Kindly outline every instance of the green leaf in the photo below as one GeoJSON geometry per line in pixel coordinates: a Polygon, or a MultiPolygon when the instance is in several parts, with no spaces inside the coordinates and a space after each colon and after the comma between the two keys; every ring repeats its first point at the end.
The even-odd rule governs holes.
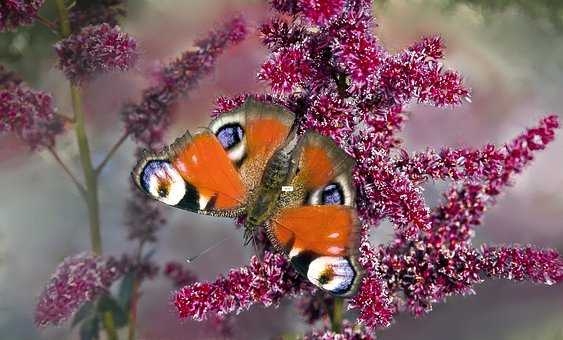
{"type": "Polygon", "coordinates": [[[80,339],[83,340],[95,340],[99,339],[100,323],[100,319],[96,316],[90,318],[85,320],[81,325],[79,335],[80,333],[80,339]]]}
{"type": "Polygon", "coordinates": [[[84,319],[93,317],[95,312],[94,303],[92,302],[85,302],[77,312],[74,317],[72,321],[71,328],[73,328],[84,320],[84,319]]]}
{"type": "Polygon", "coordinates": [[[135,279],[135,271],[130,271],[124,275],[121,281],[119,288],[118,294],[117,301],[124,311],[128,312],[129,310],[131,298],[132,298],[135,279]]]}
{"type": "Polygon", "coordinates": [[[112,296],[108,294],[105,294],[100,297],[98,304],[98,311],[99,315],[103,315],[106,312],[111,312],[113,320],[116,327],[120,328],[128,324],[128,316],[126,312],[112,296]]]}

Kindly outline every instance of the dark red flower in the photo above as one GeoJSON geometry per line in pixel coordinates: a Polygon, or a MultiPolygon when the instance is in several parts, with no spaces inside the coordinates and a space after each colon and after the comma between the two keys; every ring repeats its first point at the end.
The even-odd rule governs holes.
{"type": "Polygon", "coordinates": [[[59,58],[58,66],[64,73],[66,77],[74,83],[79,84],[92,79],[99,74],[108,72],[125,71],[134,65],[138,57],[137,44],[136,40],[126,33],[122,32],[119,26],[112,27],[108,24],[102,24],[95,26],[89,26],[85,27],[79,32],[59,42],[55,46],[55,50],[59,58]]]}
{"type": "Polygon", "coordinates": [[[38,326],[57,325],[71,317],[79,308],[83,303],[94,300],[98,296],[104,292],[106,292],[113,282],[119,277],[120,273],[116,266],[115,262],[101,257],[86,253],[82,253],[77,255],[66,258],[57,268],[55,272],[41,294],[35,312],[35,322],[38,326]]]}
{"type": "Polygon", "coordinates": [[[2,82],[0,85],[0,133],[14,133],[33,150],[39,149],[43,147],[50,147],[54,146],[56,136],[60,134],[64,131],[64,124],[60,117],[56,113],[52,96],[45,92],[31,89],[12,73],[1,72],[2,82]]]}
{"type": "Polygon", "coordinates": [[[0,32],[13,29],[19,26],[32,24],[39,10],[45,1],[43,0],[3,0],[0,4],[0,32]]]}

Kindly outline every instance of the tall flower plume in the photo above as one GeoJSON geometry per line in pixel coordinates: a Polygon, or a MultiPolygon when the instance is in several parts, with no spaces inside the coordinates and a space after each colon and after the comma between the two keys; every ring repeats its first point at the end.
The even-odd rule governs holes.
{"type": "Polygon", "coordinates": [[[148,147],[157,146],[161,143],[165,129],[169,126],[171,109],[179,97],[195,87],[201,78],[211,72],[220,54],[229,46],[243,40],[246,35],[246,27],[242,18],[238,17],[227,22],[219,28],[210,32],[207,37],[196,41],[194,49],[184,52],[180,57],[164,67],[161,72],[161,79],[160,84],[144,90],[139,104],[130,103],[125,106],[122,112],[122,118],[128,131],[135,140],[148,147]]]}
{"type": "MultiPolygon", "coordinates": [[[[544,149],[554,138],[559,122],[556,116],[549,116],[504,146],[486,145],[480,148],[447,148],[410,154],[397,136],[407,121],[404,111],[406,105],[415,102],[441,107],[459,105],[471,95],[459,73],[443,67],[444,44],[438,36],[425,37],[397,54],[388,53],[373,33],[375,25],[371,12],[371,0],[324,1],[275,0],[271,4],[281,15],[260,26],[263,42],[270,52],[257,77],[271,86],[272,94],[245,94],[232,98],[220,97],[214,115],[234,108],[249,96],[282,105],[296,113],[300,130],[314,130],[333,139],[357,161],[353,176],[357,192],[357,205],[362,224],[359,262],[366,270],[358,294],[349,301],[348,308],[358,310],[358,322],[368,331],[388,327],[398,312],[406,310],[418,316],[431,310],[433,305],[451,295],[470,293],[475,285],[487,278],[526,280],[549,285],[562,281],[562,259],[555,250],[544,250],[529,246],[485,246],[477,249],[471,242],[486,210],[533,158],[536,152],[544,149]],[[428,207],[422,194],[422,185],[434,179],[446,179],[452,182],[451,188],[445,192],[443,202],[435,207],[428,207]],[[395,239],[387,244],[372,245],[368,236],[384,217],[395,225],[395,239]]],[[[248,279],[249,267],[242,267],[213,282],[193,283],[176,292],[175,303],[180,317],[200,320],[211,314],[223,315],[240,311],[255,303],[263,303],[263,295],[248,293],[263,286],[248,279]]],[[[284,295],[293,296],[304,287],[302,281],[296,280],[290,285],[273,284],[263,287],[264,291],[274,286],[278,291],[275,301],[284,295]]],[[[369,334],[356,337],[324,331],[315,332],[313,336],[330,339],[369,338],[369,334]]],[[[277,269],[270,256],[264,265],[280,276],[282,271],[293,271],[281,257],[277,269]]],[[[311,301],[304,301],[306,316],[315,319],[324,312],[311,301]]],[[[363,328],[349,327],[346,334],[363,328]]],[[[257,265],[254,258],[250,267],[257,265]]]]}

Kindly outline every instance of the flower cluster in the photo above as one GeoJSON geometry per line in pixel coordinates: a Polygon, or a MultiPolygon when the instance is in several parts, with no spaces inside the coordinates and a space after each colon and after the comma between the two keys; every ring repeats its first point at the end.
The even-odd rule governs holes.
{"type": "Polygon", "coordinates": [[[88,301],[93,301],[96,297],[105,292],[120,275],[115,263],[102,257],[86,253],[82,253],[67,258],[60,264],[41,294],[35,312],[35,321],[38,326],[57,325],[71,317],[78,309],[82,304],[88,301]]]}
{"type": "Polygon", "coordinates": [[[212,32],[204,39],[196,41],[194,49],[185,52],[177,59],[163,68],[160,75],[160,84],[146,89],[139,104],[128,103],[122,111],[122,118],[125,124],[127,132],[131,134],[136,141],[149,147],[153,147],[161,144],[164,132],[170,123],[170,113],[172,106],[176,103],[180,96],[195,87],[200,79],[212,70],[218,57],[229,45],[239,43],[246,35],[246,27],[241,18],[235,18],[212,32]]]}
{"type": "Polygon", "coordinates": [[[0,67],[0,133],[4,133],[9,132],[14,133],[33,150],[43,147],[50,147],[54,146],[56,136],[64,131],[64,125],[62,119],[56,113],[52,96],[45,92],[32,89],[24,83],[14,74],[0,67]]]}
{"type": "Polygon", "coordinates": [[[4,0],[0,5],[0,32],[16,28],[21,25],[28,25],[33,22],[39,10],[45,1],[43,0],[4,0]]]}
{"type": "MultiPolygon", "coordinates": [[[[437,37],[424,38],[395,55],[385,50],[373,33],[374,23],[371,14],[371,2],[366,0],[326,1],[274,0],[271,5],[283,14],[261,26],[263,43],[271,51],[257,77],[270,84],[273,94],[245,94],[232,98],[220,98],[214,115],[227,111],[239,105],[249,96],[284,106],[296,113],[300,130],[314,130],[333,139],[356,160],[353,178],[357,193],[357,205],[362,224],[359,262],[366,270],[358,294],[349,301],[349,308],[359,310],[358,321],[370,331],[389,326],[398,311],[407,310],[417,316],[431,310],[433,304],[453,294],[467,294],[486,277],[515,279],[550,284],[562,281],[562,259],[556,251],[516,246],[474,248],[471,241],[485,211],[533,158],[534,154],[552,141],[559,122],[555,116],[547,116],[534,127],[500,148],[490,144],[478,149],[469,148],[433,150],[409,154],[397,136],[408,119],[402,112],[409,103],[417,102],[439,107],[460,105],[470,95],[459,74],[443,67],[440,61],[444,54],[443,41],[437,37]],[[432,208],[426,205],[421,188],[426,181],[444,179],[452,183],[441,204],[432,208]],[[384,217],[395,225],[395,239],[388,244],[372,245],[368,236],[384,217]]],[[[304,284],[297,278],[282,285],[271,277],[265,278],[248,270],[259,265],[253,258],[251,266],[232,270],[226,278],[220,277],[217,281],[190,284],[177,292],[175,302],[180,316],[202,320],[208,313],[221,315],[242,310],[254,303],[271,303],[253,291],[277,289],[276,302],[282,294],[292,296],[304,284]],[[270,285],[251,284],[271,280],[270,285]]],[[[315,299],[309,299],[301,305],[311,321],[324,313],[315,299]]],[[[292,270],[281,256],[277,267],[270,268],[273,254],[267,253],[267,260],[263,265],[276,273],[276,278],[283,276],[282,271],[292,270]]],[[[323,331],[313,336],[342,339],[353,338],[323,331]]]]}
{"type": "Polygon", "coordinates": [[[251,260],[250,265],[229,272],[226,277],[220,277],[214,282],[197,282],[184,287],[175,293],[174,303],[181,318],[192,317],[197,320],[206,320],[209,314],[215,314],[222,318],[231,313],[246,310],[256,303],[261,303],[266,306],[277,305],[283,296],[297,294],[307,288],[302,287],[302,280],[282,255],[266,252],[261,262],[255,255],[251,260]]]}
{"type": "Polygon", "coordinates": [[[125,71],[134,65],[138,57],[137,44],[136,40],[126,33],[122,32],[119,26],[112,26],[106,23],[98,25],[85,27],[77,33],[59,42],[55,46],[55,50],[59,58],[58,62],[58,66],[64,73],[67,78],[76,84],[81,84],[92,79],[95,75],[108,72],[125,71]]]}

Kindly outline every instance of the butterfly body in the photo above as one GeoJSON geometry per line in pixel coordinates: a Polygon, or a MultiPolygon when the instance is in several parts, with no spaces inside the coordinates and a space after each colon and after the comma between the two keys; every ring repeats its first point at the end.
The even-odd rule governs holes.
{"type": "Polygon", "coordinates": [[[153,198],[172,206],[203,214],[226,217],[245,216],[244,243],[249,243],[258,229],[264,227],[271,242],[277,250],[285,254],[297,270],[311,282],[320,288],[338,296],[350,296],[355,294],[361,275],[361,270],[356,261],[358,223],[355,208],[355,195],[351,182],[351,173],[354,161],[330,139],[310,131],[298,136],[293,125],[295,118],[292,113],[282,108],[249,100],[239,109],[221,115],[211,123],[209,128],[192,136],[188,133],[160,153],[146,153],[134,169],[133,176],[139,188],[153,198]]]}

